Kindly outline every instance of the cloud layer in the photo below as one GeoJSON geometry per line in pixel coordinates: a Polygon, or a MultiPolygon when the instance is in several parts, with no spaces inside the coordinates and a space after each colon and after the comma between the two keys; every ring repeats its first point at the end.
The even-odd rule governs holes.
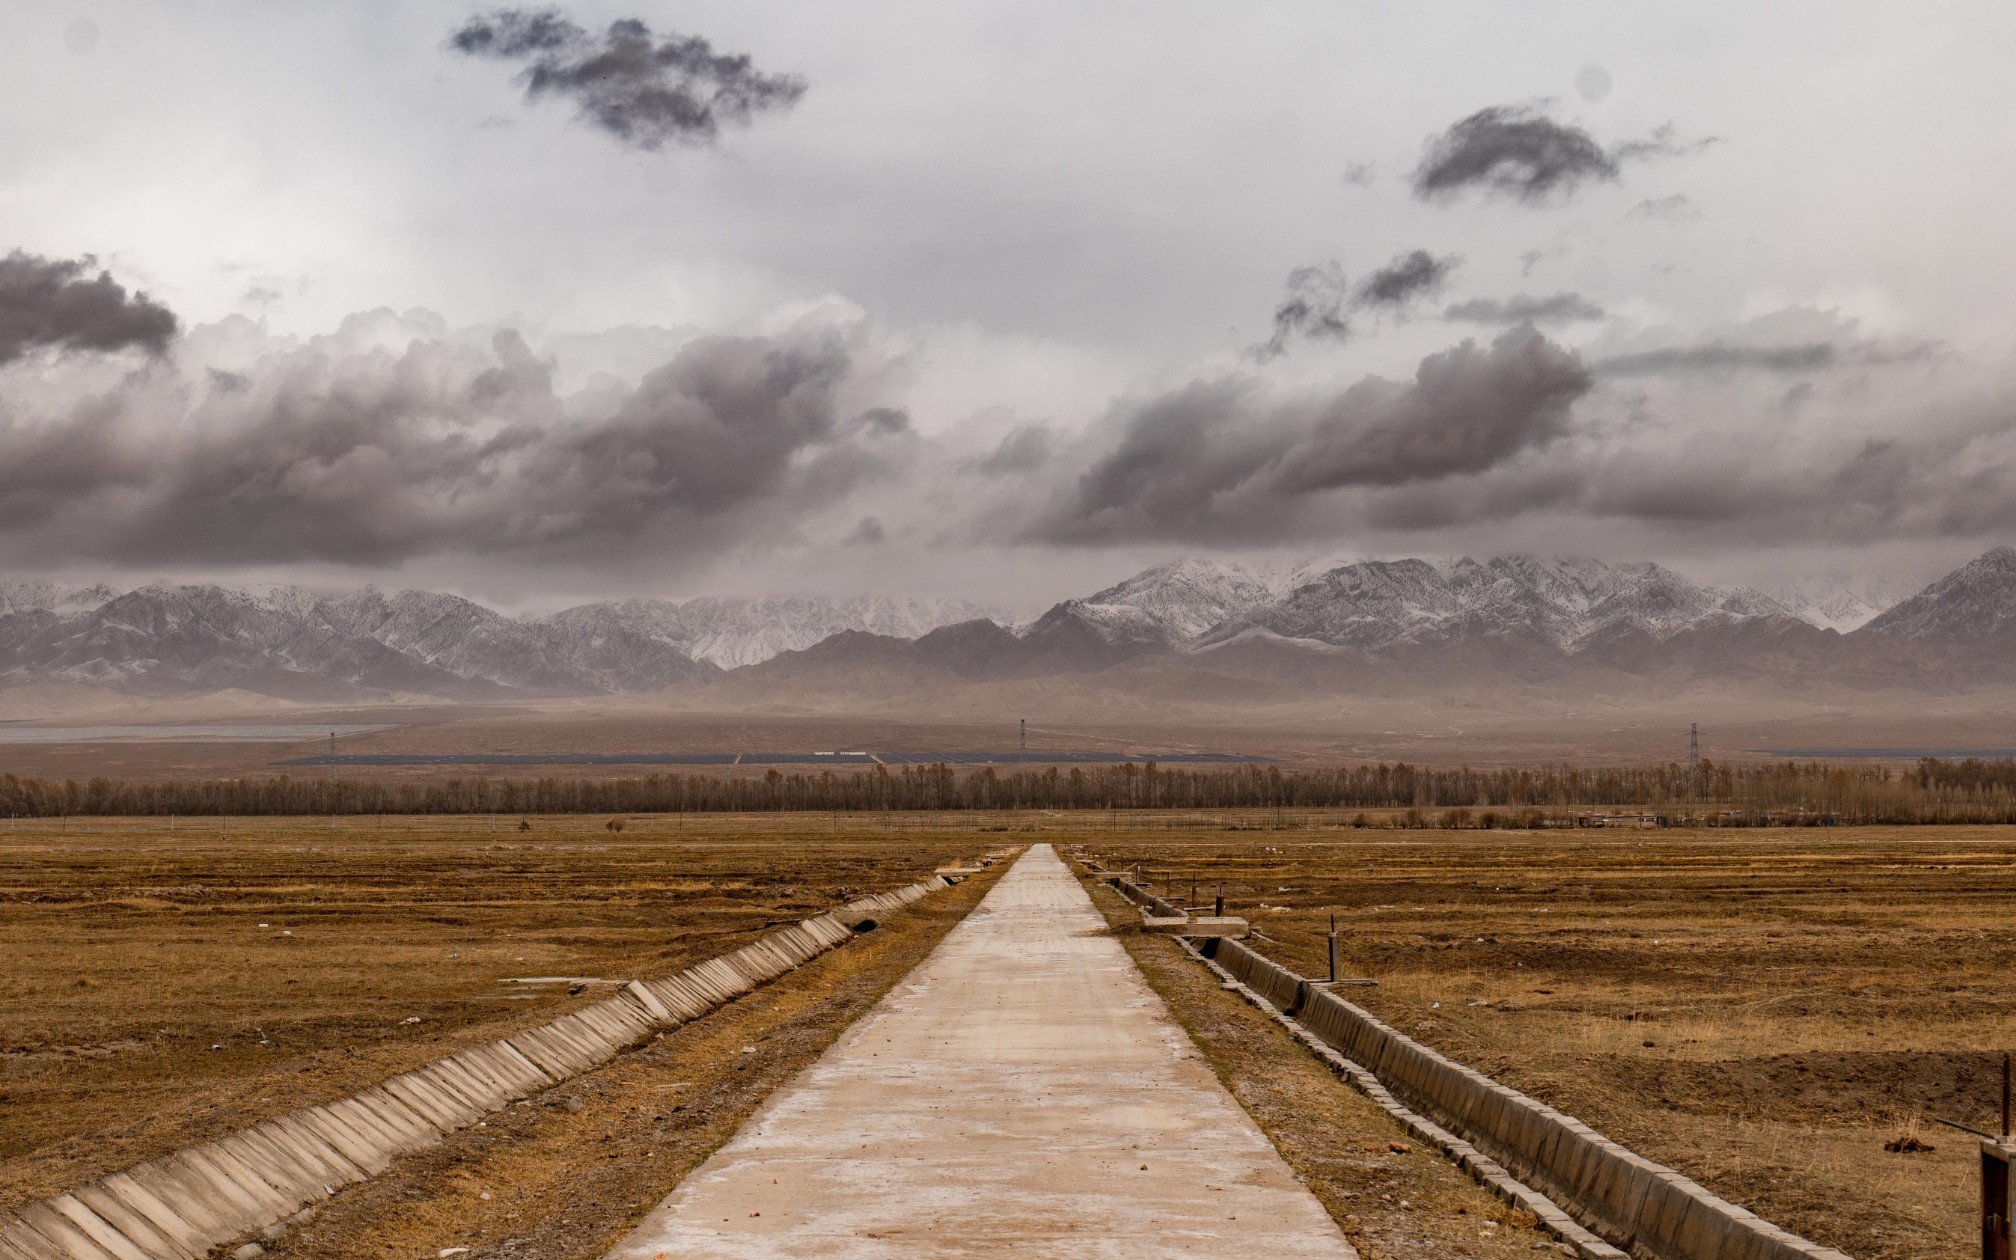
{"type": "Polygon", "coordinates": [[[757,114],[788,109],[808,88],[801,77],[760,73],[748,55],[716,53],[706,39],[672,34],[660,41],[641,19],[621,19],[596,36],[551,7],[537,10],[501,9],[473,17],[450,36],[449,47],[465,55],[526,64],[519,77],[529,100],[553,94],[573,101],[582,117],[629,147],[653,151],[669,144],[706,144],[715,141],[724,125],[747,125],[757,114]]]}
{"type": "Polygon", "coordinates": [[[92,258],[52,259],[16,250],[0,258],[0,365],[41,349],[111,352],[137,348],[158,355],[164,351],[178,329],[175,314],[140,293],[130,294],[105,271],[91,278],[92,258]]]}
{"type": "Polygon", "coordinates": [[[1370,376],[1333,395],[1269,401],[1256,381],[1240,378],[1200,382],[1135,405],[1120,419],[1117,440],[1060,494],[1033,533],[1046,541],[1082,544],[1151,539],[1225,543],[1274,541],[1301,533],[1305,506],[1329,492],[1403,487],[1482,472],[1546,447],[1567,434],[1570,406],[1592,387],[1592,377],[1577,356],[1526,326],[1505,332],[1486,349],[1470,341],[1422,359],[1413,380],[1398,382],[1370,376]]]}
{"type": "Polygon", "coordinates": [[[0,523],[9,560],[45,563],[62,558],[129,565],[318,562],[383,566],[440,554],[597,562],[655,554],[669,559],[783,530],[902,464],[915,439],[901,410],[863,405],[859,330],[805,327],[778,337],[699,337],[632,387],[569,403],[554,393],[551,370],[514,331],[496,333],[490,354],[451,341],[420,337],[399,349],[331,343],[263,357],[247,369],[194,384],[161,370],[74,401],[59,413],[0,426],[0,523]]]}

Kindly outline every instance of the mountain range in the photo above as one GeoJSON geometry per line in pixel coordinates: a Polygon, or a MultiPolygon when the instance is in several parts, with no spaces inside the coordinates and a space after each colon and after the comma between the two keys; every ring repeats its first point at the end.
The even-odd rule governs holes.
{"type": "Polygon", "coordinates": [[[1051,678],[1081,688],[1228,705],[1431,685],[1541,685],[1573,678],[1672,686],[1710,677],[1807,688],[1821,681],[1863,689],[1897,685],[1948,690],[2005,673],[2003,645],[2016,629],[2016,551],[2000,547],[1887,608],[1884,589],[1810,582],[1778,593],[1704,586],[1658,564],[1530,557],[1370,560],[1270,568],[1187,558],[1156,567],[1017,624],[967,602],[870,596],[610,601],[537,617],[512,617],[450,593],[369,588],[335,597],[286,586],[152,585],[129,590],[46,581],[0,583],[0,710],[11,687],[65,683],[149,696],[182,696],[231,689],[297,701],[350,702],[419,697],[473,700],[622,693],[660,693],[671,703],[721,706],[888,703],[1051,678]]]}

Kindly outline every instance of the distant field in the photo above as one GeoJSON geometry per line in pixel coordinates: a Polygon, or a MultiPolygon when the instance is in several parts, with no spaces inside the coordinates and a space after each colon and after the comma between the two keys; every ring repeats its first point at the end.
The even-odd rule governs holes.
{"type": "Polygon", "coordinates": [[[834,829],[824,819],[633,820],[618,834],[599,817],[532,820],[529,833],[513,818],[182,820],[133,819],[0,824],[0,1209],[295,1106],[332,1098],[451,1051],[608,994],[604,981],[665,974],[733,947],[771,924],[807,917],[853,895],[902,885],[976,849],[971,833],[834,829]]]}
{"type": "Polygon", "coordinates": [[[1323,976],[1329,914],[1337,914],[1346,972],[1380,981],[1345,994],[1435,1047],[1559,1107],[1775,1221],[1859,1258],[1962,1257],[1977,1247],[1976,1139],[1929,1122],[1935,1116],[1991,1129],[1999,1099],[2000,1051],[2016,1044],[2016,828],[1923,827],[1731,832],[1320,832],[1088,834],[1089,849],[1116,863],[1141,862],[1167,896],[1208,900],[1223,882],[1230,912],[1247,915],[1265,936],[1257,946],[1306,975],[1323,976]],[[1883,1142],[1911,1131],[1938,1149],[1932,1154],[1886,1154],[1883,1142]]]}

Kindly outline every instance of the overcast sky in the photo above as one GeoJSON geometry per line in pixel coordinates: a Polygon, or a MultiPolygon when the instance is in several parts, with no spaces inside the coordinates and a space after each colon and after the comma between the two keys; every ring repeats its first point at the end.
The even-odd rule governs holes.
{"type": "Polygon", "coordinates": [[[2016,13],[2007,3],[1470,4],[986,2],[580,3],[549,11],[398,0],[150,0],[128,4],[9,0],[0,25],[0,568],[53,575],[435,585],[525,609],[604,595],[873,589],[1034,606],[1176,555],[1576,554],[1665,561],[1702,578],[1767,581],[1819,572],[1928,575],[2016,535],[2015,124],[2006,78],[2016,13]]]}

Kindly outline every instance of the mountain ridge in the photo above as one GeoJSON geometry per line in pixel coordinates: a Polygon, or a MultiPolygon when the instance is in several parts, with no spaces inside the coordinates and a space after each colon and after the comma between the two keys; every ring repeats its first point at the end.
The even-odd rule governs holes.
{"type": "Polygon", "coordinates": [[[398,694],[477,700],[539,695],[646,694],[673,702],[796,703],[793,687],[852,697],[1024,686],[1041,679],[1077,678],[1093,690],[1143,686],[1159,697],[1181,697],[1187,677],[1197,693],[1423,685],[1538,686],[1576,677],[1649,686],[1686,678],[1775,679],[1794,685],[1943,686],[1949,672],[1982,669],[1972,644],[2016,633],[2016,550],[1997,548],[1843,633],[1844,607],[1810,582],[1785,599],[1753,588],[1705,586],[1657,563],[1532,556],[1373,559],[1274,567],[1191,558],[1156,565],[1080,598],[1065,599],[1019,626],[970,601],[873,595],[611,600],[517,618],[454,594],[414,589],[322,595],[295,586],[149,585],[126,591],[52,581],[0,582],[0,687],[63,682],[154,695],[230,689],[315,702],[398,694]]]}

